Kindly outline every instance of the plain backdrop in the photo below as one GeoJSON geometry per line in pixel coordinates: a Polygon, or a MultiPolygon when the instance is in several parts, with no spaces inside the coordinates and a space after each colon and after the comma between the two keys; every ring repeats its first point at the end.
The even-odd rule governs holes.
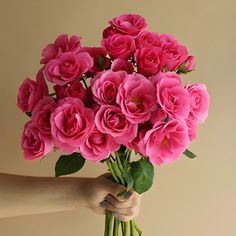
{"type": "MultiPolygon", "coordinates": [[[[145,194],[142,203],[142,210],[138,221],[142,226],[145,236],[236,236],[236,159],[235,152],[236,140],[235,131],[236,113],[235,109],[236,97],[236,79],[235,75],[236,61],[236,16],[235,12],[236,4],[235,0],[175,0],[163,1],[153,0],[121,1],[61,0],[0,0],[0,74],[1,78],[0,101],[0,143],[1,147],[0,162],[0,172],[39,176],[53,176],[55,163],[58,157],[57,153],[50,155],[42,160],[30,162],[24,160],[20,148],[20,140],[23,126],[27,119],[16,107],[16,96],[19,85],[27,76],[34,78],[39,66],[41,50],[48,43],[54,41],[57,35],[62,33],[77,34],[82,37],[82,45],[96,46],[100,44],[102,30],[107,26],[107,21],[113,17],[125,13],[137,13],[143,15],[149,24],[149,30],[164,33],[170,33],[188,47],[190,51],[197,59],[197,70],[185,78],[186,81],[206,83],[209,90],[211,102],[208,120],[198,128],[198,139],[190,145],[190,149],[198,155],[197,159],[191,160],[183,156],[180,160],[171,165],[160,166],[155,169],[155,182],[151,190],[145,194]]],[[[6,236],[24,235],[28,236],[103,235],[103,218],[86,209],[79,209],[74,211],[12,218],[0,220],[0,236],[6,236]]],[[[87,163],[84,169],[74,176],[97,176],[106,170],[104,166],[87,163]]]]}

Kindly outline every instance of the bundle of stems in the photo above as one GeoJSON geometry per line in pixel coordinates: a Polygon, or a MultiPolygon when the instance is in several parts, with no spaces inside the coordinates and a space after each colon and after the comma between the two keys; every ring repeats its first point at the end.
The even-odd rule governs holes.
{"type": "MultiPolygon", "coordinates": [[[[113,216],[113,213],[107,210],[106,209],[105,218],[105,229],[104,236],[118,236],[119,234],[119,227],[121,226],[122,235],[125,236],[135,236],[137,232],[139,236],[141,236],[142,232],[136,222],[133,220],[126,222],[121,221],[113,216]]],[[[127,187],[127,185],[123,177],[123,174],[125,169],[125,165],[128,165],[130,161],[131,151],[132,150],[126,149],[123,153],[119,152],[115,152],[115,158],[112,154],[106,161],[106,165],[107,163],[108,168],[112,175],[115,182],[124,186],[127,187]],[[122,164],[121,157],[123,161],[124,160],[122,164]]],[[[119,194],[123,195],[125,192],[119,194]]]]}

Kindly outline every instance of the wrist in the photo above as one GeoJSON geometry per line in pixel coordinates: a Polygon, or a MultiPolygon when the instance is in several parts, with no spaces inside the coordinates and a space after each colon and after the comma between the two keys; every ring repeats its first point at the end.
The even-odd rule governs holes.
{"type": "Polygon", "coordinates": [[[66,198],[69,199],[70,199],[71,205],[75,208],[84,207],[88,208],[90,207],[89,202],[89,187],[91,187],[91,182],[92,178],[69,178],[70,183],[68,184],[69,188],[69,191],[65,194],[67,195],[66,198]]]}

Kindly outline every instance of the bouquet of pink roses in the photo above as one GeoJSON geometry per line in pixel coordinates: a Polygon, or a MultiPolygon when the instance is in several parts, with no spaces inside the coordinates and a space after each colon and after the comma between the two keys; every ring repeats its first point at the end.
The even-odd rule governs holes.
{"type": "MultiPolygon", "coordinates": [[[[171,163],[179,158],[183,153],[192,159],[196,155],[187,149],[190,142],[196,138],[197,125],[205,120],[208,114],[209,98],[205,84],[184,84],[180,74],[186,74],[194,70],[195,58],[189,54],[187,48],[170,35],[157,33],[148,31],[145,19],[139,15],[133,14],[127,14],[116,17],[109,21],[109,26],[103,32],[103,37],[100,47],[83,47],[78,36],[74,35],[68,38],[67,34],[59,35],[54,43],[50,43],[43,49],[41,62],[42,66],[34,80],[26,78],[18,90],[18,107],[31,118],[25,125],[22,137],[22,147],[25,159],[34,160],[43,157],[53,150],[58,149],[64,153],[58,160],[55,167],[56,177],[73,173],[81,169],[86,160],[106,163],[115,181],[140,194],[146,191],[152,186],[154,173],[153,165],[160,165],[164,163],[171,163]],[[131,154],[133,150],[137,156],[140,156],[139,160],[131,161],[131,154]],[[46,80],[53,85],[53,92],[49,93],[46,80]]],[[[121,225],[123,235],[128,235],[128,222],[121,222],[113,217],[111,213],[106,211],[105,236],[118,235],[119,225],[121,225]]],[[[142,232],[134,221],[130,221],[130,235],[134,236],[136,230],[140,236],[142,232]]]]}

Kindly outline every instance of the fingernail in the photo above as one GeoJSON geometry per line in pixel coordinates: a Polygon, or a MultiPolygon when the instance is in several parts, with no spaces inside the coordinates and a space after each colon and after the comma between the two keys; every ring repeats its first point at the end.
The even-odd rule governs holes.
{"type": "Polygon", "coordinates": [[[105,201],[100,202],[100,207],[103,208],[107,208],[108,206],[108,205],[107,201],[103,200],[105,201]]]}
{"type": "Polygon", "coordinates": [[[114,211],[113,216],[116,218],[120,217],[119,216],[119,214],[115,212],[114,211]]]}
{"type": "Polygon", "coordinates": [[[129,191],[127,192],[125,192],[123,196],[125,197],[123,198],[129,199],[131,197],[132,193],[129,191]]]}

